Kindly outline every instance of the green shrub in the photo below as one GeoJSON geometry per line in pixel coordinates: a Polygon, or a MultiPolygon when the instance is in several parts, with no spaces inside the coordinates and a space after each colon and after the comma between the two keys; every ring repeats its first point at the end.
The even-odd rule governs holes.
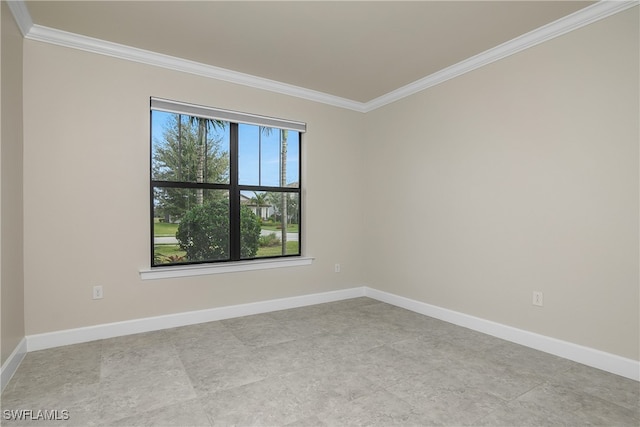
{"type": "Polygon", "coordinates": [[[272,247],[281,245],[281,240],[277,237],[275,233],[271,233],[267,235],[260,236],[259,241],[259,246],[262,247],[272,247]]]}
{"type": "Polygon", "coordinates": [[[241,258],[251,258],[256,256],[259,245],[259,240],[261,229],[261,222],[260,217],[253,213],[249,207],[245,206],[241,206],[240,215],[241,225],[240,223],[241,231],[241,258]]]}
{"type": "MultiPolygon", "coordinates": [[[[229,243],[229,205],[228,200],[222,199],[195,206],[185,213],[178,227],[176,237],[182,250],[186,252],[187,261],[199,261],[222,260],[230,258],[229,243]]],[[[260,230],[259,218],[247,207],[241,206],[241,258],[252,258],[257,253],[260,230]]]]}

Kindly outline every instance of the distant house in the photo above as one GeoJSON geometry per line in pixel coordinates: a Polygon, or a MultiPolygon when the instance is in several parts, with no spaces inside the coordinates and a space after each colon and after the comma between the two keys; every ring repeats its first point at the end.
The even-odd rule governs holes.
{"type": "Polygon", "coordinates": [[[251,198],[241,194],[241,199],[240,204],[249,207],[253,213],[260,217],[261,219],[266,220],[273,215],[274,215],[275,211],[272,205],[267,203],[257,204],[255,198],[251,198]]]}

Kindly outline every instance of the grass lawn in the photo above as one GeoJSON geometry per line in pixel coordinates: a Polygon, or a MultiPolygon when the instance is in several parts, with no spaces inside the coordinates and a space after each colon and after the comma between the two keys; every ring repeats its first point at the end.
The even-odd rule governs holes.
{"type": "MultiPolygon", "coordinates": [[[[179,224],[172,223],[158,222],[154,222],[154,237],[175,237],[179,224]]],[[[267,230],[277,232],[282,231],[275,225],[263,224],[261,228],[264,230],[267,230]]],[[[287,232],[295,233],[299,232],[299,224],[289,224],[287,228],[287,232]]]]}
{"type": "MultiPolygon", "coordinates": [[[[257,257],[273,256],[277,256],[282,254],[282,250],[281,245],[271,247],[263,247],[259,248],[257,253],[257,257]]],[[[287,254],[294,254],[298,253],[298,241],[287,241],[287,254]]]]}
{"type": "Polygon", "coordinates": [[[161,222],[154,222],[154,237],[175,237],[178,228],[178,224],[169,223],[161,222]]]}
{"type": "MultiPolygon", "coordinates": [[[[164,257],[179,256],[186,256],[186,252],[180,250],[179,245],[163,244],[158,244],[154,245],[154,254],[164,257]]],[[[256,256],[259,257],[276,256],[281,255],[281,246],[259,248],[256,256]]],[[[287,241],[287,254],[296,254],[298,251],[298,241],[287,241]]]]}
{"type": "Polygon", "coordinates": [[[154,247],[154,253],[163,257],[178,256],[186,256],[186,252],[179,249],[179,245],[163,244],[155,244],[154,247]]]}
{"type": "MultiPolygon", "coordinates": [[[[276,225],[264,224],[261,226],[262,230],[277,231],[281,231],[281,229],[276,227],[280,225],[276,225]]],[[[289,232],[295,233],[299,231],[299,225],[297,224],[288,224],[287,229],[288,233],[289,232]]]]}

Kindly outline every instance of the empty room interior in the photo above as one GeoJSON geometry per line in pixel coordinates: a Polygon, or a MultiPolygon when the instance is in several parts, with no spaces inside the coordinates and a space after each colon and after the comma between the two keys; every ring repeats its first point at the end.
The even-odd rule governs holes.
{"type": "Polygon", "coordinates": [[[640,7],[637,1],[196,2],[22,1],[1,2],[0,268],[2,425],[640,425],[640,7]],[[167,153],[176,134],[182,151],[167,153]],[[172,170],[170,154],[178,152],[180,166],[172,170]]]}

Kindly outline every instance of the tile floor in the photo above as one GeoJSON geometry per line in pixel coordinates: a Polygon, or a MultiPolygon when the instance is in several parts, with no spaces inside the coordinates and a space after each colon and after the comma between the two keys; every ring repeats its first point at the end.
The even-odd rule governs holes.
{"type": "Polygon", "coordinates": [[[367,298],[355,299],[93,342],[29,353],[2,395],[2,425],[210,426],[225,425],[315,426],[406,425],[540,426],[563,425],[640,426],[640,383],[465,329],[367,298]],[[35,419],[39,410],[68,410],[68,421],[6,421],[6,410],[32,410],[35,419]]]}

